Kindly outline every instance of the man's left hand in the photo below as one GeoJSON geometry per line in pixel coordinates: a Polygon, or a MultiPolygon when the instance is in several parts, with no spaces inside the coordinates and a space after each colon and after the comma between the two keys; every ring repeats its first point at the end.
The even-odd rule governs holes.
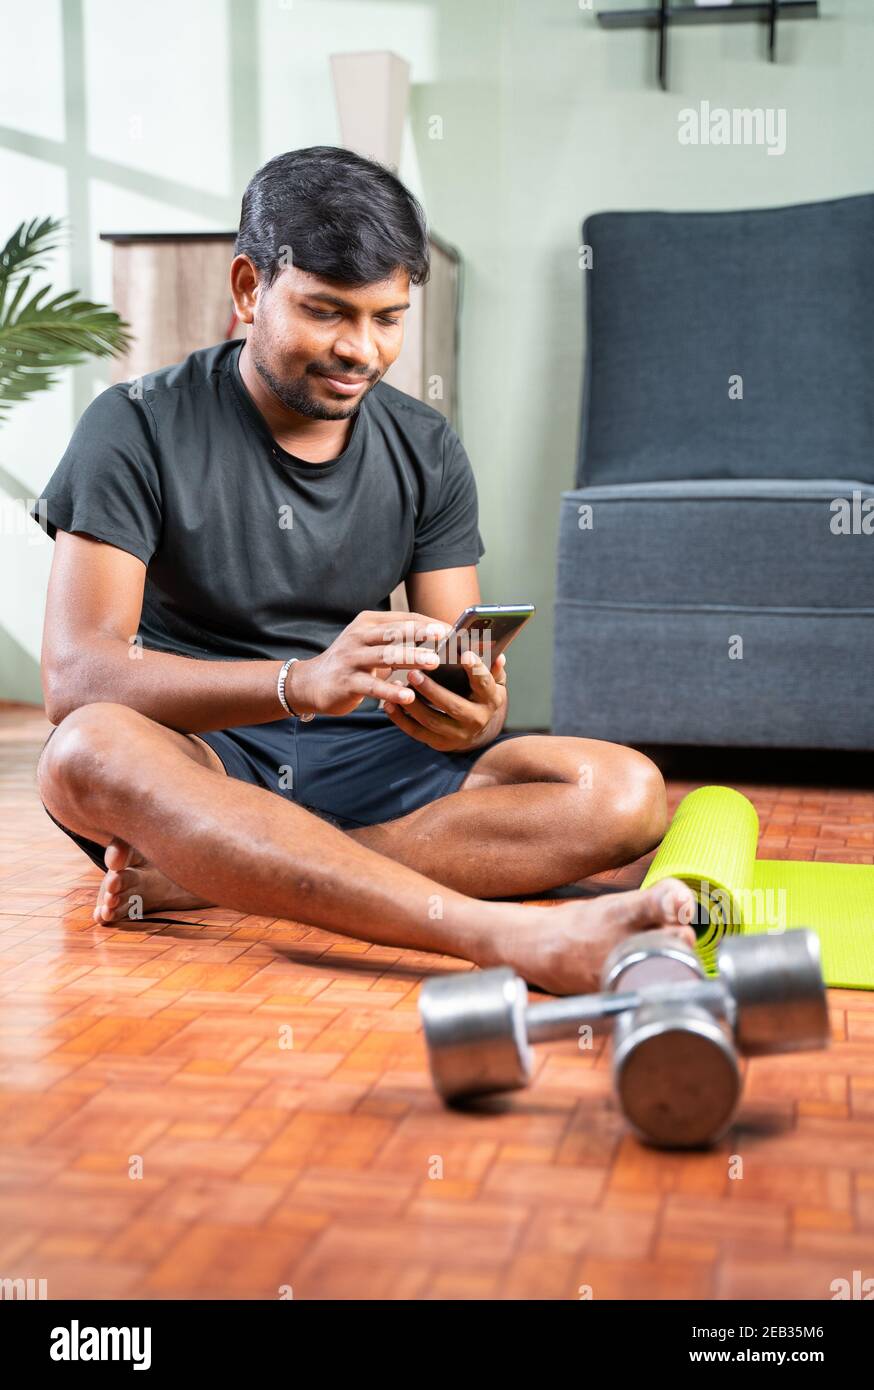
{"type": "Polygon", "coordinates": [[[506,717],[508,703],[505,655],[499,655],[489,670],[474,651],[466,651],[459,661],[467,670],[471,689],[470,697],[462,697],[448,690],[420,671],[410,671],[406,683],[424,698],[402,707],[388,703],[383,706],[391,721],[411,736],[438,751],[449,752],[471,750],[488,743],[500,733],[506,717]],[[438,708],[430,708],[425,699],[438,708]]]}

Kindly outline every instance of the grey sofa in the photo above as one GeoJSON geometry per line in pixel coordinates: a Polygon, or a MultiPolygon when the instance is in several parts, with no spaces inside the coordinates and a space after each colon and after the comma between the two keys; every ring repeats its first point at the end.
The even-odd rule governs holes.
{"type": "Polygon", "coordinates": [[[587,219],[582,238],[592,249],[592,268],[586,272],[587,354],[576,486],[561,498],[553,675],[553,731],[635,743],[873,749],[874,728],[874,194],[821,203],[766,210],[707,214],[605,213],[587,219]]]}

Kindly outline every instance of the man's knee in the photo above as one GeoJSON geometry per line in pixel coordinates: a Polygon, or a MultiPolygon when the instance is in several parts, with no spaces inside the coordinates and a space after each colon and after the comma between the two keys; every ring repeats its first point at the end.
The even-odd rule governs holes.
{"type": "Polygon", "coordinates": [[[664,779],[658,767],[647,756],[624,747],[618,758],[611,790],[611,808],[617,820],[617,827],[625,849],[636,857],[655,847],[663,837],[667,826],[667,799],[664,779]]]}
{"type": "Polygon", "coordinates": [[[119,748],[120,740],[129,738],[134,724],[143,717],[126,706],[108,702],[98,702],[81,706],[63,719],[51,733],[41,754],[37,768],[37,786],[44,804],[54,812],[73,801],[79,804],[91,793],[105,785],[114,768],[114,754],[119,748]]]}

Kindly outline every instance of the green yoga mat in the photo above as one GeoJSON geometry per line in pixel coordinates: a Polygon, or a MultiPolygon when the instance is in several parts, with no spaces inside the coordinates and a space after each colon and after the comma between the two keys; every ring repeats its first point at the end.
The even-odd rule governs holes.
{"type": "Polygon", "coordinates": [[[821,941],[824,978],[831,987],[874,989],[874,864],[840,864],[756,859],[759,825],[756,809],[745,796],[727,787],[713,786],[697,789],[683,799],[644,880],[643,888],[670,876],[680,879],[694,891],[702,909],[697,950],[708,973],[716,973],[716,949],[725,933],[775,932],[794,927],[809,927],[817,933],[821,941]]]}

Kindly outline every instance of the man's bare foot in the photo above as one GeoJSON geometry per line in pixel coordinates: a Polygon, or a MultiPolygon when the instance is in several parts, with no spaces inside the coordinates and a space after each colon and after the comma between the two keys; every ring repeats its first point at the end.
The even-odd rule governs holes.
{"type": "Polygon", "coordinates": [[[694,946],[695,932],[690,925],[697,901],[689,888],[676,879],[667,879],[648,889],[608,895],[593,901],[567,903],[556,907],[522,908],[531,924],[513,928],[498,958],[488,964],[508,963],[529,983],[556,995],[594,992],[599,989],[602,967],[610,950],[626,937],[648,929],[673,928],[682,941],[694,946]]]}
{"type": "Polygon", "coordinates": [[[134,920],[160,908],[186,909],[213,906],[173,882],[131,846],[116,837],[106,848],[105,857],[107,872],[100,887],[92,917],[95,922],[105,924],[120,920],[134,920]]]}

